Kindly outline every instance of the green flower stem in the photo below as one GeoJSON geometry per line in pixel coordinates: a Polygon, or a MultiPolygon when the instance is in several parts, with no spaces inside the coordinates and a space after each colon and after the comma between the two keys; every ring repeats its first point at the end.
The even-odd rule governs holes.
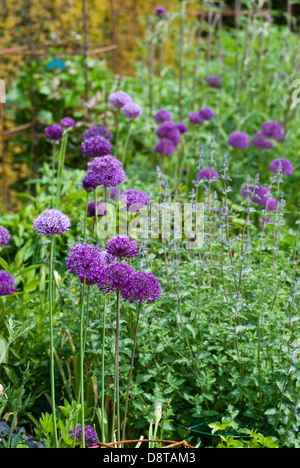
{"type": "Polygon", "coordinates": [[[62,177],[65,159],[66,150],[68,137],[68,132],[66,132],[63,136],[61,142],[59,156],[58,164],[57,177],[56,191],[55,208],[58,209],[61,191],[62,181],[62,177]]]}
{"type": "Polygon", "coordinates": [[[54,354],[53,331],[53,262],[54,240],[54,236],[51,236],[50,253],[50,262],[49,285],[49,303],[50,337],[50,363],[51,385],[51,399],[53,420],[53,424],[55,443],[55,448],[58,448],[57,425],[56,416],[55,391],[54,368],[54,354]]]}
{"type": "Polygon", "coordinates": [[[87,222],[87,218],[88,204],[89,192],[86,192],[86,203],[85,210],[84,227],[84,231],[83,240],[86,241],[87,222]]]}
{"type": "Polygon", "coordinates": [[[127,417],[128,405],[130,389],[131,382],[133,370],[134,360],[135,356],[135,352],[137,340],[138,329],[139,319],[141,307],[142,302],[139,302],[137,317],[135,332],[134,339],[131,362],[130,371],[127,390],[125,407],[125,411],[123,425],[122,439],[125,440],[126,422],[127,417]]]}
{"type": "Polygon", "coordinates": [[[54,208],[54,201],[55,183],[55,175],[56,157],[56,144],[57,143],[53,142],[52,149],[52,179],[51,198],[51,207],[54,208]]]}
{"type": "Polygon", "coordinates": [[[116,158],[118,158],[118,154],[119,138],[119,127],[120,113],[120,109],[118,108],[116,112],[116,135],[115,150],[115,154],[116,158]]]}
{"type": "Polygon", "coordinates": [[[84,278],[82,297],[81,313],[80,320],[80,383],[79,387],[80,395],[77,401],[81,401],[81,430],[82,428],[81,437],[81,448],[85,448],[85,434],[84,425],[85,421],[84,402],[84,302],[86,286],[86,278],[84,278]]]}
{"type": "MultiPolygon", "coordinates": [[[[98,219],[97,202],[97,187],[94,192],[95,211],[94,224],[94,230],[96,234],[96,239],[98,239],[98,219]]],[[[94,236],[94,231],[92,236],[93,238],[94,236]]]]}
{"type": "Polygon", "coordinates": [[[122,161],[122,165],[124,166],[126,155],[128,147],[128,144],[130,139],[132,126],[132,120],[130,120],[128,124],[128,131],[126,141],[123,152],[122,161]]]}
{"type": "Polygon", "coordinates": [[[105,304],[103,316],[102,337],[102,356],[101,377],[101,426],[102,438],[102,442],[105,442],[105,423],[104,419],[105,409],[105,390],[104,392],[105,386],[105,339],[106,325],[106,321],[107,301],[109,304],[109,295],[108,298],[105,295],[105,304]]]}
{"type": "Polygon", "coordinates": [[[117,304],[116,327],[116,332],[115,355],[115,365],[114,386],[113,409],[112,435],[112,441],[114,441],[115,423],[116,415],[117,417],[117,440],[120,440],[120,412],[119,389],[119,351],[120,329],[120,291],[117,291],[117,304]]]}

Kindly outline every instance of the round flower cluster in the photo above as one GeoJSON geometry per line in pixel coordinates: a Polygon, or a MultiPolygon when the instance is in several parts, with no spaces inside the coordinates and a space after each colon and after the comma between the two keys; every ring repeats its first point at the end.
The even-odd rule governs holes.
{"type": "Polygon", "coordinates": [[[171,121],[172,119],[171,113],[168,111],[164,109],[157,110],[153,117],[158,123],[162,123],[164,122],[171,121]]]}
{"type": "Polygon", "coordinates": [[[154,152],[166,155],[168,156],[174,152],[175,148],[179,143],[180,139],[180,131],[177,124],[170,121],[164,121],[157,126],[156,134],[159,138],[159,140],[156,144],[154,148],[154,152]]]}
{"type": "Polygon", "coordinates": [[[17,288],[14,285],[14,279],[8,272],[4,270],[0,270],[0,296],[11,295],[15,292],[17,288]]]}
{"type": "Polygon", "coordinates": [[[131,189],[123,192],[122,192],[121,196],[121,200],[125,203],[128,211],[131,212],[136,212],[140,211],[143,207],[148,205],[149,201],[147,195],[141,191],[136,189],[131,189]]]}
{"type": "Polygon", "coordinates": [[[218,172],[211,167],[208,166],[204,168],[198,172],[197,177],[198,180],[204,179],[211,180],[217,180],[219,179],[219,175],[218,172]]]}
{"type": "Polygon", "coordinates": [[[58,124],[53,124],[50,126],[45,128],[44,132],[47,139],[52,141],[56,142],[60,141],[63,135],[63,131],[60,125],[58,124]]]}
{"type": "Polygon", "coordinates": [[[155,8],[155,12],[158,17],[160,17],[160,18],[165,16],[166,15],[166,11],[164,7],[161,7],[159,6],[155,8]]]}
{"type": "Polygon", "coordinates": [[[98,281],[98,286],[100,290],[105,293],[116,292],[122,292],[126,288],[127,284],[130,280],[131,275],[134,273],[134,269],[130,266],[125,263],[115,262],[108,265],[102,270],[102,274],[98,281]]]}
{"type": "Polygon", "coordinates": [[[84,132],[82,136],[84,140],[88,139],[92,137],[98,136],[106,138],[106,140],[111,140],[113,136],[112,133],[107,130],[106,127],[102,126],[92,126],[84,132]]]}
{"type": "Polygon", "coordinates": [[[221,79],[220,77],[215,75],[210,75],[212,76],[207,76],[205,79],[207,86],[218,89],[221,88],[221,79]]]}
{"type": "Polygon", "coordinates": [[[117,108],[121,108],[132,101],[132,97],[128,94],[125,92],[121,90],[118,91],[113,93],[109,95],[108,100],[113,106],[117,108]]]}
{"type": "Polygon", "coordinates": [[[284,158],[280,158],[282,159],[275,159],[270,163],[269,168],[272,173],[276,173],[280,170],[284,175],[289,176],[293,173],[293,169],[292,165],[290,161],[284,158]]]}
{"type": "Polygon", "coordinates": [[[49,209],[44,211],[34,219],[33,223],[33,227],[37,232],[38,234],[43,235],[47,237],[50,236],[54,236],[62,234],[70,228],[71,224],[70,219],[64,214],[58,210],[54,209],[49,209]]]}
{"type": "Polygon", "coordinates": [[[125,173],[123,169],[122,164],[119,160],[112,156],[105,156],[101,157],[98,157],[88,163],[88,167],[86,175],[82,180],[84,189],[88,191],[95,188],[99,186],[109,187],[113,186],[117,186],[122,183],[125,179],[125,173]]]}
{"type": "MultiPolygon", "coordinates": [[[[89,201],[87,205],[87,217],[95,218],[95,201],[89,201]]],[[[106,213],[105,206],[102,202],[98,201],[97,202],[97,216],[99,217],[103,217],[105,214],[106,213]]]]}
{"type": "MultiPolygon", "coordinates": [[[[84,429],[85,447],[92,447],[98,445],[98,442],[97,437],[94,430],[91,426],[86,425],[85,424],[84,429]]],[[[79,423],[76,427],[76,442],[81,442],[82,438],[82,427],[79,423]]],[[[73,426],[69,432],[69,435],[72,440],[74,440],[74,437],[75,429],[73,426]]]]}
{"type": "Polygon", "coordinates": [[[81,145],[81,147],[83,154],[90,158],[97,157],[103,157],[109,155],[112,149],[112,147],[109,141],[105,138],[101,136],[96,136],[86,139],[81,145]]]}
{"type": "Polygon", "coordinates": [[[73,127],[75,124],[75,123],[74,119],[73,119],[69,117],[64,117],[66,118],[61,119],[60,123],[61,127],[68,129],[73,127]]]}
{"type": "Polygon", "coordinates": [[[180,123],[176,123],[176,126],[180,133],[183,134],[187,132],[188,128],[186,124],[182,122],[178,122],[180,123]]]}
{"type": "Polygon", "coordinates": [[[159,283],[157,279],[153,274],[140,271],[133,273],[130,277],[130,282],[129,280],[122,292],[122,297],[132,303],[135,302],[142,302],[149,303],[153,302],[160,297],[161,292],[161,288],[159,283]]]}
{"type": "Polygon", "coordinates": [[[199,124],[203,123],[203,118],[200,116],[199,112],[191,112],[188,114],[188,118],[191,124],[192,123],[194,125],[201,125],[199,124]]]}
{"type": "Polygon", "coordinates": [[[0,247],[3,247],[7,245],[10,239],[10,235],[9,231],[5,228],[1,226],[0,227],[0,247]]]}
{"type": "Polygon", "coordinates": [[[142,108],[138,105],[132,102],[126,104],[121,108],[121,112],[126,116],[128,120],[132,120],[132,119],[140,117],[142,113],[142,108]]]}
{"type": "Polygon", "coordinates": [[[259,184],[254,185],[252,184],[242,185],[241,193],[244,198],[251,198],[252,202],[261,205],[269,211],[273,211],[277,204],[277,201],[273,197],[269,195],[270,191],[269,188],[259,184]]]}
{"type": "Polygon", "coordinates": [[[105,265],[101,249],[91,244],[85,243],[75,245],[71,247],[69,253],[66,258],[66,269],[72,273],[76,274],[82,283],[83,283],[85,279],[87,285],[92,285],[97,283],[105,265]]]}
{"type": "Polygon", "coordinates": [[[175,146],[172,142],[171,140],[166,139],[162,139],[157,142],[154,147],[154,152],[157,153],[164,154],[167,156],[171,155],[174,151],[175,150],[175,146]]]}
{"type": "Polygon", "coordinates": [[[253,137],[251,142],[254,147],[258,149],[271,149],[274,145],[274,141],[280,141],[284,139],[284,131],[281,125],[274,121],[267,121],[262,124],[261,132],[256,133],[253,137]]]}
{"type": "Polygon", "coordinates": [[[137,243],[131,239],[125,236],[118,235],[112,238],[106,242],[106,251],[111,255],[115,257],[124,258],[132,258],[138,255],[139,251],[137,243]]]}
{"type": "Polygon", "coordinates": [[[229,145],[236,149],[246,149],[248,146],[248,136],[244,133],[240,131],[235,131],[229,135],[228,142],[229,145]]]}
{"type": "Polygon", "coordinates": [[[214,116],[214,113],[212,109],[208,107],[204,107],[206,108],[201,108],[199,112],[200,117],[204,120],[210,121],[214,116]]]}

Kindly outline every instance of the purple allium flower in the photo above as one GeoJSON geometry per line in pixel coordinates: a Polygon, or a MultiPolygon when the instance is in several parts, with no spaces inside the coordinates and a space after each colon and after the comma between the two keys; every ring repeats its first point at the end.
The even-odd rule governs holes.
{"type": "Polygon", "coordinates": [[[60,126],[59,124],[54,124],[50,126],[45,128],[45,135],[47,139],[54,141],[60,141],[63,135],[63,131],[60,126]]]}
{"type": "Polygon", "coordinates": [[[180,133],[183,134],[187,132],[188,128],[186,124],[182,122],[177,123],[175,124],[180,133]]]}
{"type": "Polygon", "coordinates": [[[154,152],[157,153],[164,154],[167,156],[171,155],[175,150],[175,147],[171,140],[165,139],[161,139],[163,140],[159,140],[154,147],[154,152]]]}
{"type": "Polygon", "coordinates": [[[116,158],[112,156],[105,156],[96,158],[88,163],[88,168],[85,179],[85,183],[94,188],[103,185],[104,187],[117,186],[122,183],[125,179],[125,173],[122,167],[122,163],[116,158]]]}
{"type": "Polygon", "coordinates": [[[112,147],[110,143],[106,138],[100,136],[96,136],[87,139],[82,143],[81,147],[83,154],[90,158],[95,157],[101,157],[109,155],[112,149],[112,147]]]}
{"type": "Polygon", "coordinates": [[[251,140],[251,143],[255,148],[260,149],[269,149],[273,147],[274,145],[274,143],[266,137],[263,133],[259,132],[254,135],[251,140]]]}
{"type": "Polygon", "coordinates": [[[84,132],[82,136],[84,140],[88,139],[92,137],[99,136],[106,138],[106,140],[111,140],[113,136],[112,133],[107,130],[106,127],[102,126],[92,126],[84,132]]]}
{"type": "Polygon", "coordinates": [[[264,197],[268,199],[263,201],[265,201],[265,202],[264,206],[267,211],[272,212],[276,208],[277,204],[277,200],[272,196],[268,197],[264,197]]]}
{"type": "Polygon", "coordinates": [[[86,192],[90,192],[94,191],[97,187],[97,185],[93,185],[94,180],[88,179],[86,178],[88,177],[84,177],[82,180],[82,187],[86,192]]]}
{"type": "Polygon", "coordinates": [[[86,278],[86,284],[89,285],[96,284],[101,276],[103,268],[105,267],[104,259],[101,255],[101,249],[95,245],[84,242],[85,243],[77,244],[71,247],[69,252],[66,258],[66,269],[72,273],[76,274],[82,283],[84,282],[84,278],[86,278]]]}
{"type": "Polygon", "coordinates": [[[275,121],[268,121],[263,123],[262,127],[262,131],[263,135],[274,140],[279,141],[283,140],[284,136],[284,132],[282,126],[275,121]]]}
{"type": "Polygon", "coordinates": [[[164,7],[156,7],[155,10],[156,15],[159,17],[164,17],[166,13],[166,11],[164,7]]]}
{"type": "Polygon", "coordinates": [[[293,173],[293,169],[292,165],[290,161],[284,158],[280,158],[282,159],[276,159],[271,162],[269,166],[270,171],[273,173],[277,173],[279,170],[280,167],[282,172],[282,173],[287,176],[289,176],[293,173]]]}
{"type": "Polygon", "coordinates": [[[110,190],[110,199],[114,201],[117,200],[119,192],[119,189],[117,187],[113,187],[113,185],[110,190]]]}
{"type": "Polygon", "coordinates": [[[141,117],[142,112],[142,108],[138,105],[132,102],[125,105],[121,108],[121,111],[129,121],[130,120],[141,117]]]}
{"type": "Polygon", "coordinates": [[[132,273],[130,280],[122,292],[122,296],[125,300],[129,300],[131,303],[136,302],[144,302],[149,303],[154,302],[160,297],[161,291],[161,287],[157,279],[153,274],[141,271],[132,273]]]}
{"type": "Polygon", "coordinates": [[[66,118],[63,118],[60,122],[61,127],[66,128],[72,128],[75,124],[75,123],[74,119],[73,119],[69,117],[64,117],[66,118]]]}
{"type": "Polygon", "coordinates": [[[164,122],[160,124],[159,125],[156,131],[156,135],[161,139],[167,139],[172,141],[172,142],[175,146],[179,143],[180,137],[180,133],[175,123],[171,122],[164,122]]]}
{"type": "Polygon", "coordinates": [[[207,166],[198,172],[197,177],[198,180],[204,179],[211,180],[217,180],[219,179],[219,175],[218,172],[211,167],[207,166]]]}
{"type": "Polygon", "coordinates": [[[139,251],[137,243],[130,238],[123,236],[117,235],[106,242],[106,251],[115,257],[124,258],[132,258],[138,255],[139,251]]]}
{"type": "Polygon", "coordinates": [[[199,124],[203,123],[203,119],[198,112],[191,112],[188,114],[188,118],[190,122],[194,125],[201,125],[199,124]]]}
{"type": "Polygon", "coordinates": [[[127,210],[130,212],[136,212],[141,211],[142,207],[147,206],[149,202],[148,198],[145,193],[139,190],[135,189],[125,190],[121,195],[121,200],[126,203],[127,210]]]}
{"type": "Polygon", "coordinates": [[[157,110],[153,117],[158,123],[162,123],[164,122],[171,121],[172,119],[171,113],[168,111],[164,109],[157,110]]]}
{"type": "Polygon", "coordinates": [[[4,270],[0,270],[0,296],[11,295],[15,292],[17,288],[14,285],[14,279],[8,272],[4,270]]]}
{"type": "Polygon", "coordinates": [[[210,120],[214,117],[214,113],[211,108],[205,107],[207,108],[204,108],[200,109],[199,113],[200,117],[204,120],[210,120]]]}
{"type": "Polygon", "coordinates": [[[249,184],[247,185],[243,185],[241,191],[243,198],[252,198],[252,202],[266,206],[266,205],[268,201],[268,197],[266,196],[270,191],[270,189],[257,183],[254,191],[254,186],[253,184],[249,184]],[[254,195],[251,197],[252,193],[254,195]],[[249,193],[246,192],[251,192],[251,193],[251,194],[249,193]]]}
{"type": "Polygon", "coordinates": [[[183,168],[183,174],[187,174],[188,172],[188,168],[184,167],[186,168],[183,168]]]}
{"type": "Polygon", "coordinates": [[[207,76],[205,79],[207,85],[210,87],[218,89],[221,87],[221,79],[220,77],[215,75],[210,75],[212,76],[207,76]]]}
{"type": "Polygon", "coordinates": [[[229,145],[236,149],[242,148],[240,149],[246,149],[248,146],[248,136],[244,133],[240,131],[235,131],[229,135],[228,142],[229,145]]]}
{"type": "Polygon", "coordinates": [[[43,235],[47,237],[50,236],[63,234],[65,232],[70,228],[71,224],[70,219],[64,214],[58,210],[54,209],[49,209],[44,211],[34,219],[32,227],[38,232],[36,233],[43,235]]]}
{"type": "Polygon", "coordinates": [[[121,90],[119,90],[109,95],[108,100],[113,106],[117,108],[121,108],[132,101],[132,97],[128,94],[125,92],[121,90]]]}
{"type": "Polygon", "coordinates": [[[6,246],[8,243],[10,239],[10,235],[9,231],[5,228],[1,226],[0,227],[0,248],[6,246]]]}
{"type": "MultiPolygon", "coordinates": [[[[89,201],[87,207],[87,217],[91,217],[94,218],[95,216],[95,201],[89,201]]],[[[98,201],[97,202],[97,216],[99,217],[103,217],[105,214],[105,206],[102,202],[98,201]]]]}
{"type": "Polygon", "coordinates": [[[111,264],[104,267],[101,278],[98,283],[99,289],[105,293],[116,292],[120,292],[125,289],[127,285],[130,280],[131,276],[134,272],[133,268],[125,263],[116,262],[111,264]]]}
{"type": "MultiPolygon", "coordinates": [[[[97,437],[94,430],[91,426],[86,425],[85,424],[84,429],[85,447],[90,447],[97,446],[98,442],[97,437]]],[[[76,427],[76,442],[81,442],[82,438],[82,427],[79,423],[76,427]]],[[[74,440],[74,437],[75,427],[72,427],[70,431],[69,430],[69,435],[72,440],[74,440]]]]}

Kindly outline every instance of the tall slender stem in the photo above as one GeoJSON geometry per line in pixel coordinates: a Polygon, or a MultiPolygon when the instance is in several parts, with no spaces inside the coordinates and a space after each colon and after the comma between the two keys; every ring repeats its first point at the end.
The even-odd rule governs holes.
{"type": "MultiPolygon", "coordinates": [[[[105,442],[105,426],[104,422],[105,406],[105,394],[104,390],[105,386],[105,340],[106,324],[106,320],[107,300],[105,295],[105,304],[103,316],[102,333],[102,355],[101,376],[101,385],[102,389],[101,394],[101,426],[102,438],[102,442],[105,442]]],[[[109,298],[108,296],[108,300],[109,302],[109,298]]]]}
{"type": "Polygon", "coordinates": [[[54,354],[53,331],[53,272],[53,260],[54,240],[54,236],[51,236],[50,253],[50,261],[49,284],[49,318],[50,324],[49,322],[50,328],[50,363],[51,385],[51,400],[52,408],[53,424],[55,443],[55,448],[58,448],[57,425],[56,416],[55,391],[54,368],[54,354]]]}
{"type": "Polygon", "coordinates": [[[83,288],[82,295],[81,314],[80,319],[80,387],[79,385],[80,391],[80,396],[79,401],[81,398],[81,448],[85,448],[85,430],[84,425],[85,421],[84,400],[84,303],[86,284],[86,278],[84,278],[83,288]]]}
{"type": "Polygon", "coordinates": [[[115,355],[115,364],[114,387],[113,411],[112,437],[112,441],[114,441],[115,421],[116,415],[117,413],[117,439],[120,440],[120,411],[119,388],[119,351],[120,329],[120,291],[117,291],[117,303],[116,326],[116,332],[115,355]]]}
{"type": "Polygon", "coordinates": [[[128,131],[125,146],[123,152],[122,158],[122,162],[123,166],[124,166],[127,150],[130,137],[131,133],[132,124],[132,120],[130,120],[128,124],[128,131]]]}
{"type": "Polygon", "coordinates": [[[133,348],[131,361],[130,372],[129,376],[127,392],[126,396],[125,411],[123,425],[122,439],[124,440],[125,438],[126,424],[128,405],[129,397],[131,381],[132,377],[134,361],[135,356],[135,352],[137,340],[138,326],[141,307],[142,302],[139,302],[137,317],[136,326],[135,331],[133,348]]]}
{"type": "Polygon", "coordinates": [[[60,148],[58,165],[57,176],[56,198],[55,203],[55,208],[58,209],[61,191],[62,181],[62,177],[66,150],[68,137],[68,133],[67,132],[63,135],[60,148]]]}

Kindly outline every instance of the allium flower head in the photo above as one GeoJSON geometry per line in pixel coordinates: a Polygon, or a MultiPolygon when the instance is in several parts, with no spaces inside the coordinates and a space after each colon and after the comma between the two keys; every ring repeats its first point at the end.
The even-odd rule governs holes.
{"type": "Polygon", "coordinates": [[[158,7],[155,8],[155,12],[158,17],[163,17],[165,16],[166,12],[165,8],[163,7],[158,6],[158,7]]]}
{"type": "Polygon", "coordinates": [[[45,128],[45,135],[48,140],[56,141],[56,142],[60,141],[63,135],[63,131],[59,124],[54,124],[50,126],[45,128]]]}
{"type": "Polygon", "coordinates": [[[88,163],[88,168],[85,179],[85,183],[95,188],[101,185],[105,187],[117,186],[122,183],[125,179],[125,173],[122,167],[122,164],[119,160],[112,156],[105,156],[96,158],[88,163]]]}
{"type": "Polygon", "coordinates": [[[268,201],[268,197],[266,196],[270,191],[271,190],[267,187],[263,186],[257,183],[254,191],[254,186],[251,182],[251,184],[243,185],[241,191],[243,198],[251,198],[252,202],[265,206],[267,206],[266,205],[268,201]],[[251,194],[249,193],[247,192],[251,192],[251,194]]]}
{"type": "Polygon", "coordinates": [[[194,125],[201,125],[199,124],[203,123],[203,119],[198,112],[191,112],[188,114],[188,118],[190,122],[194,125]]]}
{"type": "Polygon", "coordinates": [[[88,139],[92,137],[99,136],[106,138],[106,140],[111,140],[113,136],[112,133],[107,130],[106,127],[102,126],[92,126],[84,132],[82,136],[84,140],[88,139]]]}
{"type": "Polygon", "coordinates": [[[111,264],[104,267],[101,277],[98,283],[99,289],[105,293],[114,292],[120,292],[125,289],[127,285],[130,280],[131,275],[134,273],[134,269],[125,263],[116,262],[111,264]]]}
{"type": "Polygon", "coordinates": [[[73,119],[69,117],[64,117],[66,118],[63,118],[60,122],[61,127],[66,128],[72,128],[75,124],[75,123],[74,119],[73,119]]]}
{"type": "Polygon", "coordinates": [[[179,143],[180,137],[180,133],[175,123],[171,122],[164,122],[160,124],[159,125],[156,131],[156,135],[161,139],[167,139],[172,141],[172,142],[175,146],[179,143]]]}
{"type": "Polygon", "coordinates": [[[197,177],[198,180],[204,179],[211,180],[217,180],[219,179],[219,175],[218,172],[211,167],[207,166],[198,172],[197,177]]]}
{"type": "MultiPolygon", "coordinates": [[[[89,201],[87,207],[87,217],[95,217],[95,201],[89,201]]],[[[98,201],[97,202],[97,215],[98,217],[102,217],[105,215],[106,209],[105,211],[105,206],[102,202],[98,201]]]]}
{"type": "Polygon", "coordinates": [[[0,247],[3,247],[7,245],[10,239],[10,235],[9,231],[5,228],[1,226],[0,227],[0,247]]]}
{"type": "Polygon", "coordinates": [[[8,272],[4,270],[0,270],[0,296],[8,295],[12,295],[16,290],[17,289],[14,285],[14,279],[8,272]]]}
{"type": "Polygon", "coordinates": [[[147,195],[141,191],[136,189],[131,189],[123,192],[122,192],[121,196],[121,200],[126,203],[127,210],[130,212],[136,212],[140,211],[143,207],[148,205],[149,201],[147,195]]]}
{"type": "Polygon", "coordinates": [[[273,147],[274,145],[274,143],[269,139],[261,132],[259,132],[254,135],[251,140],[251,143],[255,148],[260,149],[269,149],[273,147]]]}
{"type": "Polygon", "coordinates": [[[178,122],[180,123],[176,123],[176,126],[180,133],[183,134],[187,132],[188,128],[186,124],[182,122],[178,122]]]}
{"type": "Polygon", "coordinates": [[[211,108],[206,107],[201,109],[200,109],[199,113],[200,117],[204,120],[210,120],[214,117],[214,113],[211,108]]]}
{"type": "Polygon", "coordinates": [[[62,234],[70,228],[71,224],[70,219],[64,214],[58,210],[54,209],[49,209],[44,211],[34,219],[33,227],[37,232],[38,234],[43,235],[47,237],[50,236],[54,236],[62,234]]]}
{"type": "Polygon", "coordinates": [[[275,121],[268,121],[263,123],[262,128],[262,132],[264,136],[268,137],[277,141],[279,141],[283,140],[284,136],[284,132],[282,126],[275,121]]]}
{"type": "Polygon", "coordinates": [[[115,257],[124,258],[132,258],[138,255],[139,251],[138,246],[136,242],[130,238],[126,236],[119,236],[119,235],[112,238],[106,242],[106,251],[115,257]]]}
{"type": "Polygon", "coordinates": [[[154,152],[157,153],[164,154],[167,156],[171,155],[175,150],[175,147],[171,140],[166,139],[162,139],[158,141],[154,147],[154,152]]]}
{"type": "Polygon", "coordinates": [[[89,178],[84,177],[82,180],[82,187],[86,192],[90,192],[94,191],[97,187],[97,185],[93,185],[95,181],[89,178]]]}
{"type": "Polygon", "coordinates": [[[207,76],[205,79],[207,86],[214,88],[215,88],[219,89],[221,86],[221,79],[220,77],[215,75],[210,75],[212,76],[207,76]]]}
{"type": "Polygon", "coordinates": [[[121,108],[132,101],[132,97],[128,94],[125,92],[121,90],[119,90],[109,95],[108,100],[113,106],[117,108],[121,108]]]}
{"type": "Polygon", "coordinates": [[[276,207],[278,202],[277,201],[273,196],[271,196],[267,198],[267,202],[265,199],[265,204],[264,206],[267,211],[272,212],[276,207]]]}
{"type": "Polygon", "coordinates": [[[269,168],[272,173],[277,173],[281,167],[281,169],[282,173],[287,176],[289,176],[293,173],[293,169],[292,165],[290,161],[284,158],[279,158],[281,159],[275,159],[270,163],[269,168]]]}
{"type": "MultiPolygon", "coordinates": [[[[97,437],[94,430],[91,426],[85,425],[84,427],[85,445],[86,447],[90,447],[97,446],[98,442],[97,437]]],[[[82,438],[82,427],[80,424],[76,425],[76,442],[81,442],[82,438]]],[[[69,435],[72,440],[74,440],[74,437],[75,427],[72,427],[70,431],[69,430],[69,435]]]]}
{"type": "Polygon", "coordinates": [[[168,111],[164,109],[157,110],[153,117],[158,123],[162,123],[164,122],[171,121],[172,119],[171,113],[168,111]]]}
{"type": "Polygon", "coordinates": [[[138,105],[132,102],[124,105],[121,109],[121,111],[125,117],[129,120],[135,119],[140,117],[142,113],[142,108],[138,105]]]}
{"type": "Polygon", "coordinates": [[[156,301],[160,296],[161,292],[161,288],[159,283],[157,279],[153,274],[140,271],[132,273],[130,280],[122,292],[122,296],[125,300],[129,300],[131,303],[136,302],[140,302],[151,303],[156,301]]]}
{"type": "Polygon", "coordinates": [[[235,131],[229,135],[228,142],[229,145],[236,149],[246,149],[248,146],[248,136],[244,133],[240,131],[235,131]]]}
{"type": "Polygon", "coordinates": [[[66,269],[72,273],[76,274],[82,283],[83,283],[86,278],[86,284],[89,285],[96,284],[101,276],[102,271],[105,266],[104,260],[101,254],[101,249],[95,245],[84,242],[83,243],[74,245],[70,249],[69,253],[66,258],[66,269]]]}
{"type": "Polygon", "coordinates": [[[101,136],[96,136],[86,139],[81,145],[81,147],[83,154],[90,158],[97,157],[101,157],[109,155],[112,150],[112,147],[109,141],[105,138],[101,136]]]}

